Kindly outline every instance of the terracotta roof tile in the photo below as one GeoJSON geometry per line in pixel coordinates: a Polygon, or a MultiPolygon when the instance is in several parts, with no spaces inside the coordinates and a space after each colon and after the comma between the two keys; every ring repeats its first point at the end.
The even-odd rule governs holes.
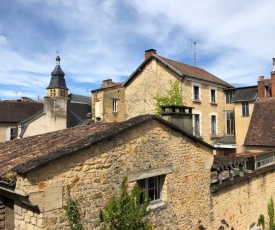
{"type": "Polygon", "coordinates": [[[18,101],[0,101],[0,122],[11,123],[17,123],[27,119],[37,113],[43,110],[43,105],[42,103],[34,102],[24,102],[20,100],[16,100],[18,101]]]}
{"type": "Polygon", "coordinates": [[[184,76],[188,76],[193,77],[198,79],[203,80],[210,82],[216,83],[227,87],[232,87],[232,85],[231,85],[219,78],[210,73],[203,69],[193,66],[192,66],[166,58],[159,56],[162,59],[166,62],[173,66],[173,67],[181,72],[184,76]]]}
{"type": "Polygon", "coordinates": [[[189,134],[168,122],[160,118],[153,115],[141,115],[123,122],[113,123],[93,123],[90,125],[84,125],[44,134],[11,141],[3,143],[0,143],[0,160],[1,164],[0,181],[5,179],[7,174],[12,170],[18,173],[26,173],[54,160],[88,147],[100,141],[118,134],[130,128],[132,128],[142,123],[155,119],[160,121],[183,133],[196,141],[201,143],[210,148],[214,148],[212,146],[189,134]]]}
{"type": "Polygon", "coordinates": [[[275,98],[266,98],[264,99],[260,99],[259,101],[255,102],[254,108],[249,127],[246,138],[245,139],[244,145],[271,146],[275,146],[275,112],[274,114],[275,108],[275,98]]]}

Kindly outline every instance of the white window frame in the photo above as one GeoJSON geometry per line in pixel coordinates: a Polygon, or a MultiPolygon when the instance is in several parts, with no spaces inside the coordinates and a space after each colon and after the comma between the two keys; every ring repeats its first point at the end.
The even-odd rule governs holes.
{"type": "Polygon", "coordinates": [[[198,136],[202,136],[202,113],[197,111],[194,111],[193,114],[193,135],[198,136]],[[197,131],[196,124],[196,116],[200,117],[199,118],[199,122],[198,133],[197,133],[196,129],[197,131]]]}
{"type": "Polygon", "coordinates": [[[113,99],[113,112],[116,113],[118,112],[118,100],[117,99],[113,99]]]}
{"type": "Polygon", "coordinates": [[[210,103],[214,103],[217,104],[217,87],[210,86],[209,89],[209,99],[210,103]],[[214,99],[213,101],[212,92],[214,92],[214,99]]]}
{"type": "Polygon", "coordinates": [[[192,82],[191,84],[192,88],[191,86],[192,93],[191,91],[192,98],[190,98],[194,101],[201,101],[201,84],[199,83],[192,82]],[[198,94],[198,98],[195,98],[196,94],[195,96],[195,87],[198,87],[198,92],[199,90],[198,94]]]}
{"type": "Polygon", "coordinates": [[[249,102],[243,102],[241,103],[242,111],[242,116],[245,117],[249,117],[250,116],[249,113],[249,102]]]}
{"type": "Polygon", "coordinates": [[[142,179],[137,181],[138,185],[140,186],[142,190],[144,190],[147,195],[148,195],[150,199],[150,203],[159,202],[157,201],[162,201],[162,191],[165,178],[165,175],[157,175],[159,176],[155,176],[147,178],[142,179]],[[150,187],[149,186],[149,180],[154,180],[154,186],[150,187]],[[159,194],[155,194],[158,193],[155,191],[159,190],[159,194]],[[150,194],[150,191],[153,191],[153,194],[150,194]],[[158,184],[159,183],[158,185],[155,184],[157,180],[158,184]],[[159,195],[157,198],[156,195],[159,195]]]}
{"type": "Polygon", "coordinates": [[[11,136],[12,138],[12,130],[14,130],[15,132],[16,127],[8,127],[6,131],[6,141],[8,141],[12,140],[11,136]]]}
{"type": "Polygon", "coordinates": [[[213,136],[217,136],[218,134],[218,113],[214,112],[213,112],[209,114],[210,118],[210,135],[213,136]],[[215,117],[216,122],[215,127],[215,133],[212,132],[212,117],[215,117]]]}

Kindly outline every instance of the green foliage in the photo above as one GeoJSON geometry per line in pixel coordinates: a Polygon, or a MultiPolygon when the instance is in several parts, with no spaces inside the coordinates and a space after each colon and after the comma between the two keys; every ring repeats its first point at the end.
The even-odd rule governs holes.
{"type": "Polygon", "coordinates": [[[257,224],[258,226],[262,226],[262,229],[264,230],[265,228],[265,219],[263,214],[261,214],[258,219],[258,223],[257,224]]]}
{"type": "Polygon", "coordinates": [[[157,103],[156,108],[156,115],[160,116],[161,114],[161,107],[159,106],[166,105],[176,105],[180,106],[183,105],[180,92],[179,85],[179,81],[173,81],[175,82],[170,81],[170,90],[168,90],[165,96],[157,96],[153,99],[155,99],[157,103]]]}
{"type": "Polygon", "coordinates": [[[268,208],[269,224],[269,228],[270,230],[274,230],[275,229],[274,220],[274,205],[273,198],[271,197],[269,202],[268,204],[268,208]]]}
{"type": "Polygon", "coordinates": [[[67,218],[69,219],[71,230],[82,230],[84,229],[81,223],[79,208],[79,204],[77,200],[74,200],[71,196],[70,192],[70,188],[68,185],[67,189],[68,197],[67,201],[67,205],[63,208],[65,209],[67,218]]]}
{"type": "Polygon", "coordinates": [[[107,204],[104,211],[100,209],[100,215],[99,213],[100,220],[102,224],[100,229],[107,230],[147,230],[152,229],[150,225],[148,225],[144,218],[148,213],[147,208],[150,201],[147,195],[139,189],[136,184],[133,189],[128,193],[127,186],[127,178],[124,178],[121,184],[120,189],[120,194],[117,196],[113,195],[111,199],[107,204]]]}

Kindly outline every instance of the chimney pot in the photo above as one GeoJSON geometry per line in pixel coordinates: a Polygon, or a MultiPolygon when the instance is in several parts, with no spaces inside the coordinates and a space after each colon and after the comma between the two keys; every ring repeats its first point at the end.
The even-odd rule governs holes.
{"type": "Polygon", "coordinates": [[[152,54],[157,54],[155,49],[148,49],[150,50],[146,50],[145,53],[145,60],[149,58],[152,54]]]}

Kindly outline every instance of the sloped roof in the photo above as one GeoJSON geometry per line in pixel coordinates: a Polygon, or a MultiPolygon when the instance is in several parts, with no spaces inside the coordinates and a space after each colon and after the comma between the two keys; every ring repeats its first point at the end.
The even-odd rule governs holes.
{"type": "Polygon", "coordinates": [[[275,108],[275,98],[265,98],[259,100],[255,103],[250,123],[246,137],[244,143],[244,145],[249,146],[249,145],[256,146],[275,146],[275,112],[274,114],[275,108]]]}
{"type": "Polygon", "coordinates": [[[68,97],[70,100],[70,102],[80,103],[89,104],[90,106],[91,102],[91,97],[87,96],[80,95],[71,93],[68,96],[68,97]]]}
{"type": "Polygon", "coordinates": [[[141,115],[123,122],[111,123],[93,123],[90,125],[83,125],[54,132],[29,137],[21,139],[17,139],[9,142],[0,143],[0,160],[1,164],[0,179],[0,183],[6,180],[6,175],[14,171],[18,173],[25,173],[40,167],[57,159],[74,153],[82,149],[85,149],[98,142],[119,134],[127,130],[144,123],[153,120],[157,120],[165,124],[189,137],[195,141],[200,143],[210,148],[214,148],[212,146],[194,136],[187,133],[176,126],[154,115],[141,115]]]}
{"type": "Polygon", "coordinates": [[[171,69],[182,77],[188,77],[193,78],[211,83],[219,84],[220,85],[224,87],[228,87],[232,88],[233,86],[219,78],[210,73],[203,69],[193,66],[192,66],[179,62],[163,57],[160,56],[156,54],[153,54],[143,62],[132,74],[125,82],[123,85],[126,86],[132,81],[137,73],[153,58],[155,58],[171,69]]]}
{"type": "Polygon", "coordinates": [[[236,88],[233,96],[231,101],[233,102],[242,101],[255,101],[257,98],[257,93],[258,89],[257,86],[250,86],[248,87],[236,88]]]}
{"type": "Polygon", "coordinates": [[[38,102],[24,102],[20,100],[15,100],[17,101],[0,101],[0,122],[5,123],[18,123],[25,120],[29,118],[38,112],[43,110],[43,104],[38,102]]]}

